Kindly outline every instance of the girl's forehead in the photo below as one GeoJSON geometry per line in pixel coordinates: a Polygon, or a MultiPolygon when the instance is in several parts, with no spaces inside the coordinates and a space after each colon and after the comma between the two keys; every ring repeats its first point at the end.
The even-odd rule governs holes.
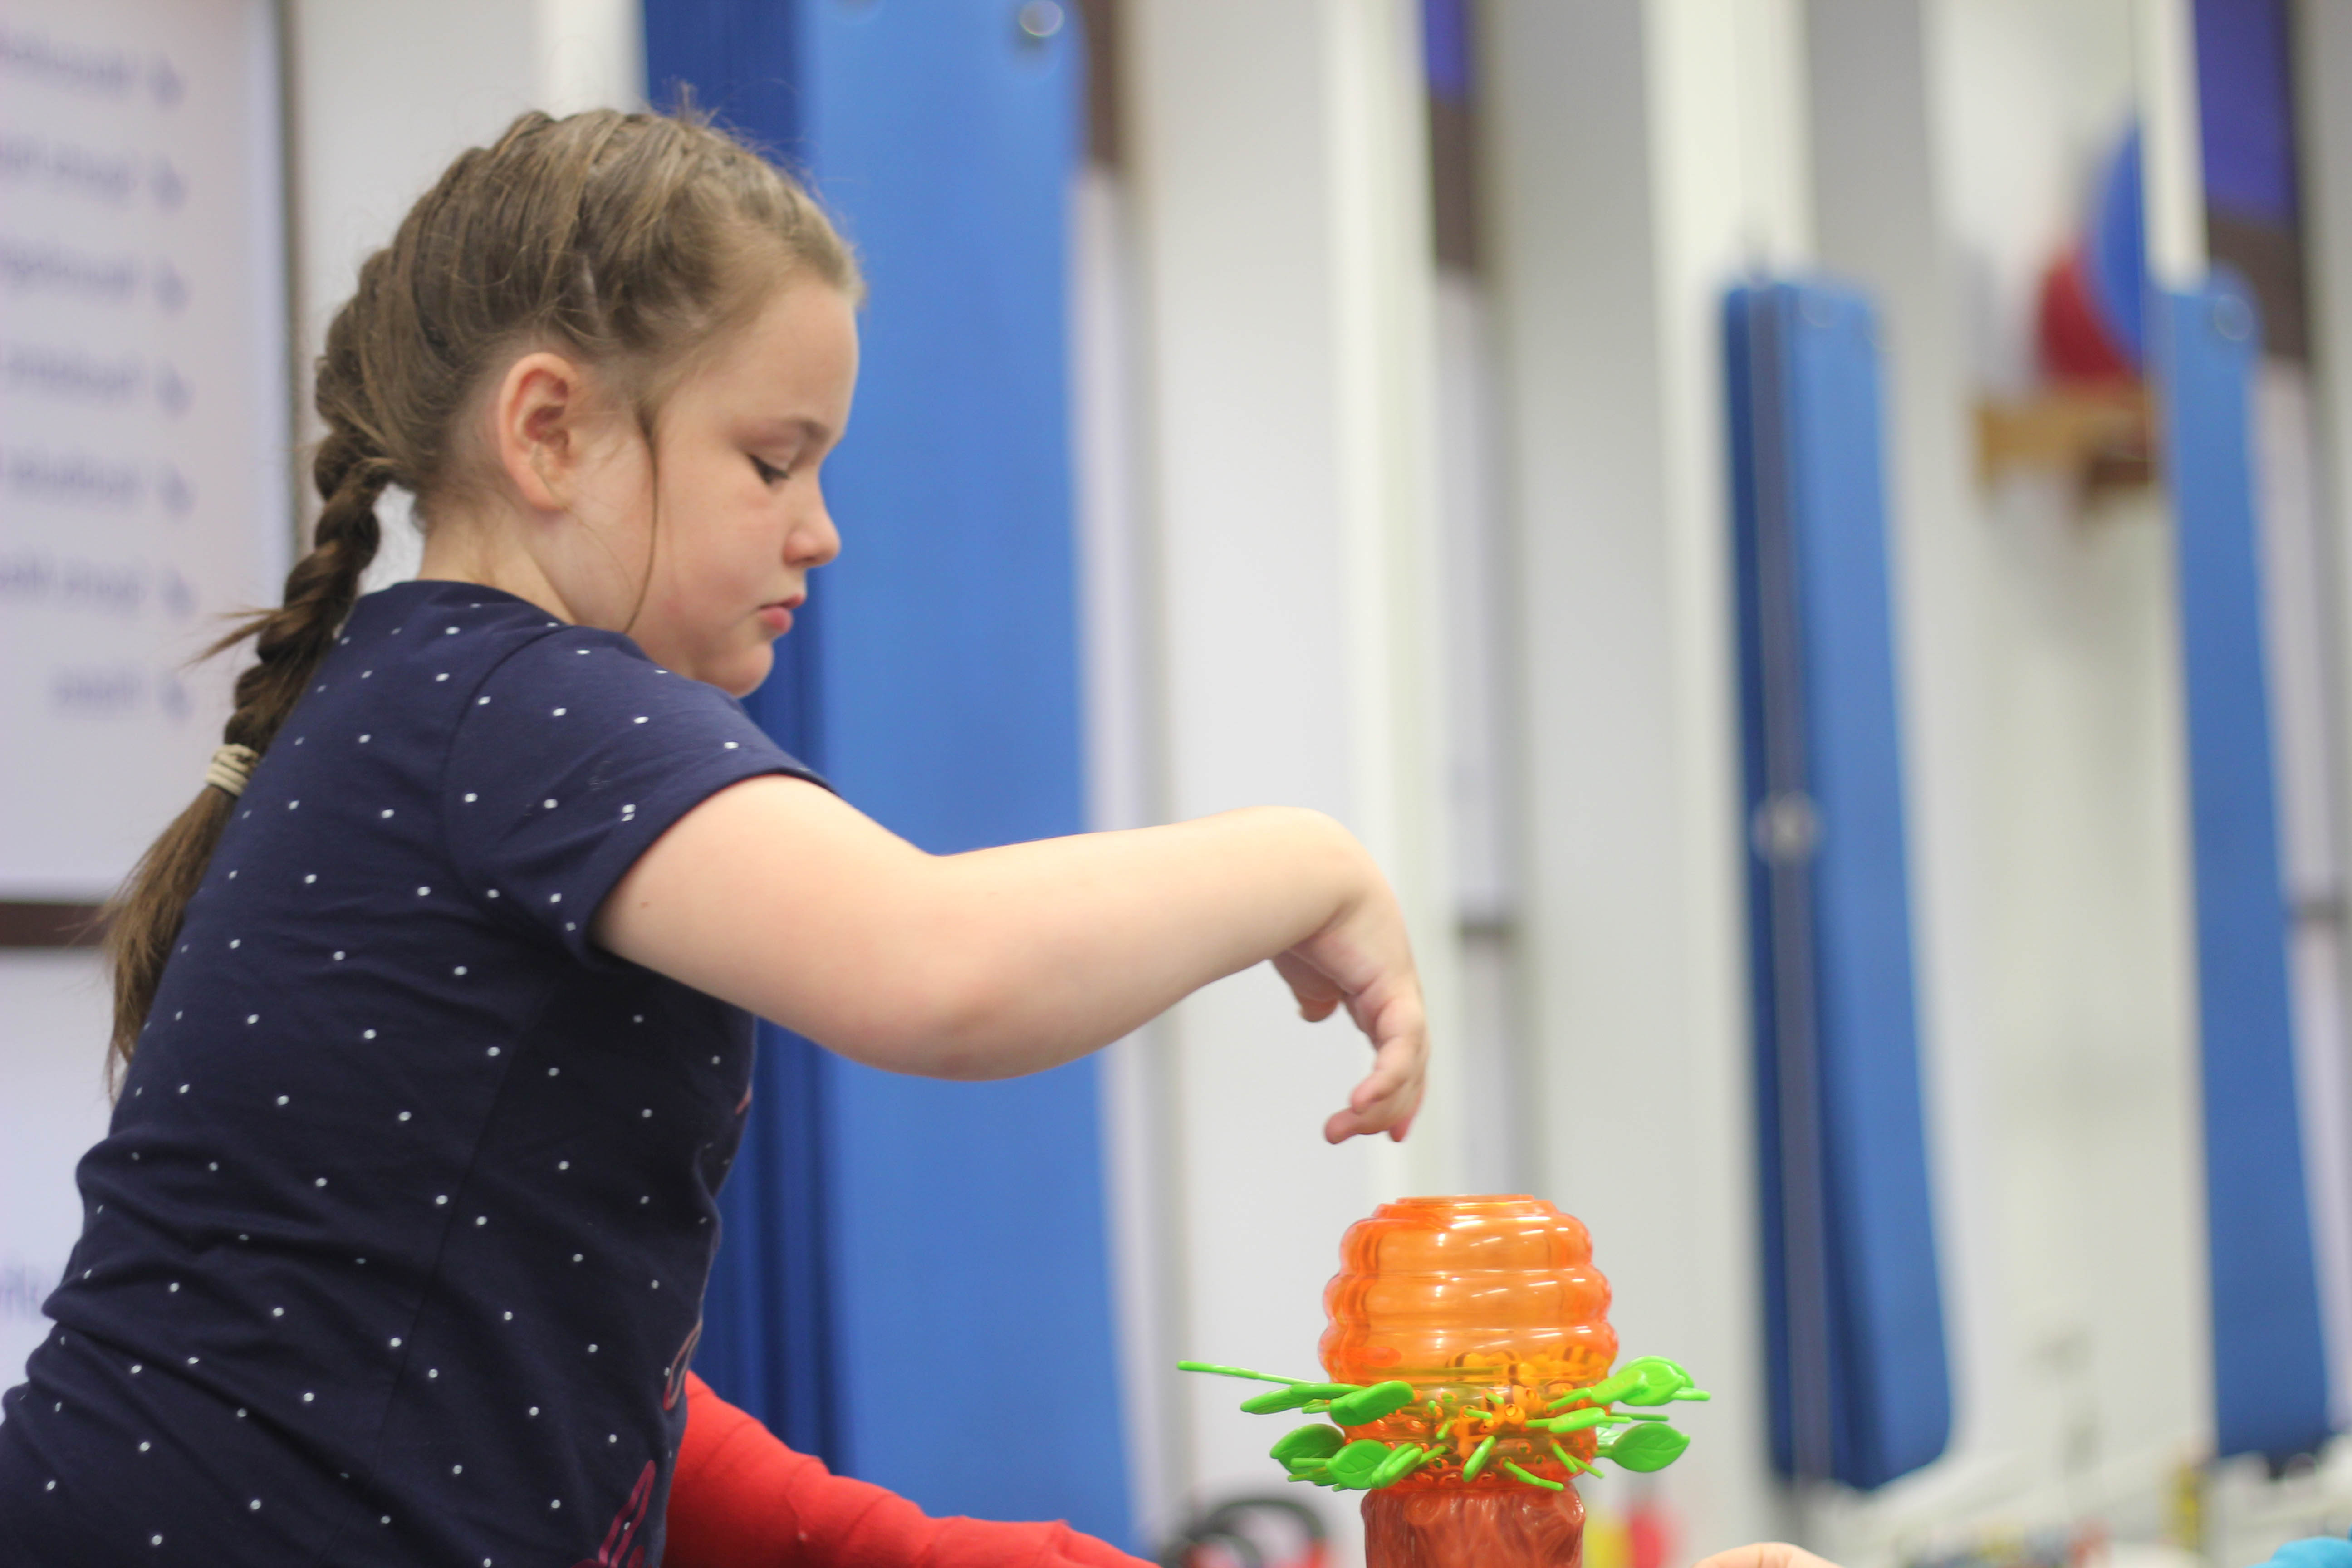
{"type": "Polygon", "coordinates": [[[854,306],[840,289],[816,279],[786,284],[772,296],[744,330],[725,343],[679,391],[731,405],[750,402],[779,418],[826,417],[836,426],[845,411],[857,371],[858,347],[854,306]]]}

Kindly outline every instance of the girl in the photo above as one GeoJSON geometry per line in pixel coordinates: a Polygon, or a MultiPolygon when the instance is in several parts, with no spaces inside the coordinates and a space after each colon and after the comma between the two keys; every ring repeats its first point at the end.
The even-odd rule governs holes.
{"type": "Polygon", "coordinates": [[[1373,1047],[1373,1066],[1324,1134],[1405,1133],[1422,1093],[1425,1036],[1414,967],[1394,899],[1363,848],[1324,816],[1280,809],[935,858],[888,835],[772,745],[733,700],[759,686],[816,569],[840,548],[818,475],[847,425],[857,356],[854,260],[804,192],[720,133],[675,118],[604,113],[520,119],[494,146],[464,153],[362,270],[318,367],[320,523],[278,607],[250,621],[256,652],[203,792],[149,852],[113,913],[119,1100],[110,1132],[79,1166],[86,1228],[0,1432],[0,1558],[12,1564],[654,1564],[671,1513],[697,1552],[757,1548],[740,1561],[1117,1561],[1066,1531],[930,1521],[746,1435],[688,1374],[722,1181],[747,1108],[753,1013],[889,1071],[978,1079],[1041,1070],[1109,1043],[1203,984],[1271,958],[1311,1019],[1345,1008],[1373,1047]],[[359,598],[386,485],[411,489],[428,530],[421,578],[359,598]]]}

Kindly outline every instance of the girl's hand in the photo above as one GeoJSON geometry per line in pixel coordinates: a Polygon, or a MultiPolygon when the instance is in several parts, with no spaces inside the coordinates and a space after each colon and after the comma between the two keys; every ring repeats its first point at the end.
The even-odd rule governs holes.
{"type": "Polygon", "coordinates": [[[1376,869],[1369,869],[1370,884],[1364,894],[1313,935],[1274,958],[1273,963],[1295,995],[1304,1019],[1321,1022],[1343,1006],[1374,1048],[1373,1068],[1351,1091],[1348,1106],[1329,1118],[1323,1128],[1326,1140],[1336,1144],[1352,1136],[1386,1131],[1392,1141],[1402,1142],[1419,1107],[1424,1088],[1427,1051],[1426,1020],[1418,978],[1397,901],[1376,869]]]}
{"type": "Polygon", "coordinates": [[[1836,1568],[1835,1564],[1799,1547],[1784,1542],[1761,1542],[1720,1552],[1702,1560],[1695,1568],[1836,1568]]]}

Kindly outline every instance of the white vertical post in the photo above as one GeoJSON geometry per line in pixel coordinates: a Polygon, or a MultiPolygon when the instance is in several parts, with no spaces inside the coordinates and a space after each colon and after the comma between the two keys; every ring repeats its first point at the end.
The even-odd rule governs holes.
{"type": "MultiPolygon", "coordinates": [[[[2352,691],[2352,291],[2338,280],[2352,279],[2352,102],[2338,88],[2352,69],[2352,11],[2332,0],[2304,0],[2293,15],[2297,49],[2298,151],[2303,161],[2315,381],[2320,528],[2332,549],[2335,579],[2326,585],[2335,607],[2332,689],[2352,691]]],[[[2306,1100],[2305,1130],[2317,1167],[2312,1187],[2331,1365],[2332,1409],[2338,1426],[2352,1425],[2352,1047],[2339,1028],[2323,1037],[2307,1029],[2297,1044],[2306,1100]]],[[[2343,749],[2352,725],[2336,726],[2338,754],[2329,759],[2336,779],[2352,777],[2352,752],[2343,749]]],[[[2339,841],[2352,837],[2351,800],[2333,802],[2339,841]]]]}
{"type": "Polygon", "coordinates": [[[1496,308],[1513,429],[1510,483],[1522,593],[1528,1016],[1543,1126],[1541,1193],[1591,1225],[1597,1260],[1617,1288],[1612,1316],[1626,1352],[1680,1357],[1725,1396],[1685,1458],[1656,1480],[1694,1554],[1775,1531],[1778,1497],[1765,1467],[1749,1051],[1746,1018],[1720,299],[1748,263],[1800,266],[1811,251],[1810,190],[1802,152],[1803,58],[1794,8],[1773,0],[1652,0],[1638,8],[1497,0],[1483,16],[1496,308]]]}
{"type": "Polygon", "coordinates": [[[2202,285],[2207,268],[2198,84],[2191,0],[2134,0],[2135,49],[2140,110],[2147,265],[2157,287],[2178,289],[2202,285]]]}
{"type": "MultiPolygon", "coordinates": [[[[1163,808],[1177,818],[1269,800],[1327,809],[1365,837],[1404,898],[1431,1002],[1437,1058],[1428,1108],[1405,1145],[1323,1146],[1318,1125],[1365,1068],[1366,1052],[1344,1022],[1301,1026],[1272,972],[1261,968],[1202,993],[1168,1020],[1173,1153],[1185,1269],[1177,1331],[1187,1354],[1311,1370],[1339,1234],[1384,1195],[1451,1189],[1462,1110],[1444,1063],[1453,1016],[1451,902],[1444,837],[1430,437],[1431,279],[1415,12],[1406,0],[1341,0],[1271,6],[1248,0],[1139,0],[1127,17],[1136,232],[1143,276],[1148,503],[1156,543],[1163,808]]],[[[1235,1390],[1200,1380],[1187,1389],[1190,1487],[1199,1499],[1269,1487],[1268,1432],[1234,1410],[1235,1390]]],[[[1350,1542],[1355,1510],[1326,1510],[1350,1542]]]]}

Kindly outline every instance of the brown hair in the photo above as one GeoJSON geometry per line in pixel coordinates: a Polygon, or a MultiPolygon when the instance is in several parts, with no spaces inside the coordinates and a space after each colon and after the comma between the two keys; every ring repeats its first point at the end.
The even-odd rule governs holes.
{"type": "MultiPolygon", "coordinates": [[[[315,405],[327,428],[312,466],[322,505],[310,550],[290,570],[279,608],[252,613],[206,657],[254,638],[257,661],[239,675],[223,741],[266,752],[353,605],[380,539],[375,503],[388,485],[409,489],[423,520],[464,480],[457,448],[460,410],[505,356],[533,345],[555,345],[598,367],[628,396],[649,443],[661,400],[704,352],[759,309],[786,279],[810,276],[856,296],[861,288],[854,258],[821,209],[796,182],[699,117],[594,110],[557,120],[535,111],[520,116],[492,145],[464,152],[403,221],[391,244],[362,262],[354,295],[334,317],[316,372],[315,405]]],[[[184,915],[235,805],[231,795],[208,784],[150,847],[109,906],[105,945],[116,993],[110,1071],[129,1063],[184,915]]]]}

